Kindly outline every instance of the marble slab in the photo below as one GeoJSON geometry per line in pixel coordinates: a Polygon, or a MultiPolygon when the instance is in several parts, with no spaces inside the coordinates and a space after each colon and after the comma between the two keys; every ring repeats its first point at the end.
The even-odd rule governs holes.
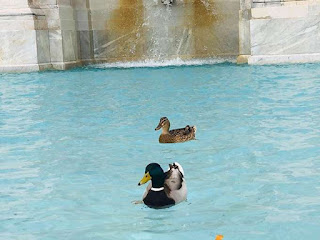
{"type": "Polygon", "coordinates": [[[76,32],[71,30],[62,30],[62,34],[63,50],[63,61],[66,62],[70,62],[77,61],[79,60],[78,55],[78,44],[77,39],[76,32]]]}
{"type": "Polygon", "coordinates": [[[308,15],[308,5],[304,4],[305,5],[286,6],[266,7],[259,8],[255,8],[251,9],[251,13],[252,19],[265,19],[286,18],[300,18],[307,17],[308,15]]]}
{"type": "Polygon", "coordinates": [[[36,30],[31,30],[29,31],[1,31],[0,34],[0,65],[14,65],[33,64],[37,64],[38,60],[36,40],[36,30]]]}
{"type": "Polygon", "coordinates": [[[272,55],[293,54],[297,54],[318,53],[320,50],[320,16],[312,16],[305,18],[272,19],[250,20],[251,38],[251,55],[272,55]]]}
{"type": "Polygon", "coordinates": [[[37,53],[38,63],[43,64],[50,63],[50,48],[49,35],[48,30],[40,30],[36,31],[37,50],[37,53]]]}
{"type": "Polygon", "coordinates": [[[93,59],[93,40],[92,31],[78,31],[78,36],[79,52],[79,56],[81,60],[81,61],[88,60],[90,60],[89,61],[93,59]]]}
{"type": "Polygon", "coordinates": [[[280,55],[260,55],[250,56],[248,59],[248,64],[253,65],[261,65],[280,64],[286,64],[290,63],[294,64],[303,63],[315,63],[320,62],[320,53],[314,53],[312,54],[300,54],[280,55]]]}

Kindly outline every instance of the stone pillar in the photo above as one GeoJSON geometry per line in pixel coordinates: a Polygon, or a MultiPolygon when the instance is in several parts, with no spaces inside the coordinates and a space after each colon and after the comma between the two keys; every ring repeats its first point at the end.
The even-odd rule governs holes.
{"type": "Polygon", "coordinates": [[[239,55],[237,59],[237,63],[241,64],[243,63],[247,63],[248,59],[251,54],[251,49],[250,26],[251,12],[252,0],[240,0],[239,22],[239,55]]]}
{"type": "Polygon", "coordinates": [[[48,28],[50,49],[50,60],[53,68],[61,70],[80,65],[79,56],[79,51],[78,47],[76,25],[74,13],[72,4],[72,0],[29,0],[30,7],[32,8],[34,12],[38,12],[44,14],[46,18],[48,24],[48,28]]]}
{"type": "Polygon", "coordinates": [[[1,9],[0,14],[0,71],[11,72],[19,72],[43,70],[52,68],[61,70],[82,64],[79,57],[80,50],[78,46],[78,35],[76,29],[76,23],[72,4],[72,0],[0,0],[1,9]]]}
{"type": "Polygon", "coordinates": [[[49,44],[47,25],[46,18],[44,14],[38,12],[34,12],[30,7],[27,0],[0,0],[0,7],[1,5],[0,15],[0,71],[9,72],[16,72],[35,71],[45,69],[51,67],[50,61],[49,44]]]}
{"type": "Polygon", "coordinates": [[[79,50],[79,59],[85,64],[92,62],[93,62],[94,58],[93,49],[93,36],[91,14],[90,4],[90,0],[73,0],[72,2],[74,11],[75,13],[76,25],[77,35],[79,50]]]}

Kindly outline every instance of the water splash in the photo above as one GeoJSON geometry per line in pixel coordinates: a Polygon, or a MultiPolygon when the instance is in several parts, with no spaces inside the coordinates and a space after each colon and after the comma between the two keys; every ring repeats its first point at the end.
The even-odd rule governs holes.
{"type": "Polygon", "coordinates": [[[168,61],[166,59],[180,58],[185,59],[201,59],[214,58],[217,56],[233,56],[238,54],[238,17],[229,17],[232,16],[228,13],[232,10],[234,16],[237,16],[239,10],[237,4],[224,3],[208,0],[195,0],[191,1],[179,0],[175,0],[172,5],[165,5],[159,0],[146,1],[140,0],[121,0],[115,9],[107,10],[102,10],[104,15],[110,17],[105,19],[105,30],[96,32],[94,36],[95,41],[94,46],[94,55],[96,60],[100,62],[104,61],[109,62],[137,62],[142,61],[142,66],[150,66],[149,59],[153,59],[156,66],[167,66],[168,61]]]}
{"type": "Polygon", "coordinates": [[[89,65],[89,67],[94,68],[132,68],[153,67],[157,67],[178,66],[190,66],[205,65],[210,64],[231,63],[235,63],[236,59],[232,57],[218,57],[220,58],[202,59],[184,60],[179,58],[168,60],[154,60],[152,59],[134,62],[117,62],[111,63],[95,64],[89,65]]]}

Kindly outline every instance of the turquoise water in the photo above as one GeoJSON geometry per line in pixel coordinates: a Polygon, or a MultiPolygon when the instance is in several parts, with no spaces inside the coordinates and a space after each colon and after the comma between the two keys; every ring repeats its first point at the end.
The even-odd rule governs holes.
{"type": "Polygon", "coordinates": [[[87,68],[63,72],[52,72],[0,75],[0,239],[112,239],[213,239],[218,234],[224,235],[224,240],[306,239],[320,240],[320,65],[301,65],[256,67],[227,64],[160,68],[104,69],[87,68]],[[131,202],[141,199],[145,186],[136,186],[149,162],[158,162],[165,168],[175,160],[184,167],[189,194],[188,201],[171,208],[159,210],[150,209],[142,205],[135,205],[131,202]],[[181,144],[162,145],[158,143],[159,132],[154,131],[161,116],[168,116],[174,129],[188,124],[197,126],[197,140],[181,144]]]}

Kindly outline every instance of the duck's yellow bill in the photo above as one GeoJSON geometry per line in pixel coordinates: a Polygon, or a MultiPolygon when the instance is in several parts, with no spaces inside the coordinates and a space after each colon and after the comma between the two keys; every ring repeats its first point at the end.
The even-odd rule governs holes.
{"type": "Polygon", "coordinates": [[[138,184],[139,185],[140,185],[144,184],[150,180],[151,180],[151,177],[148,171],[143,177],[138,184]]]}
{"type": "Polygon", "coordinates": [[[224,236],[222,235],[217,235],[215,240],[222,240],[224,236]]]}

